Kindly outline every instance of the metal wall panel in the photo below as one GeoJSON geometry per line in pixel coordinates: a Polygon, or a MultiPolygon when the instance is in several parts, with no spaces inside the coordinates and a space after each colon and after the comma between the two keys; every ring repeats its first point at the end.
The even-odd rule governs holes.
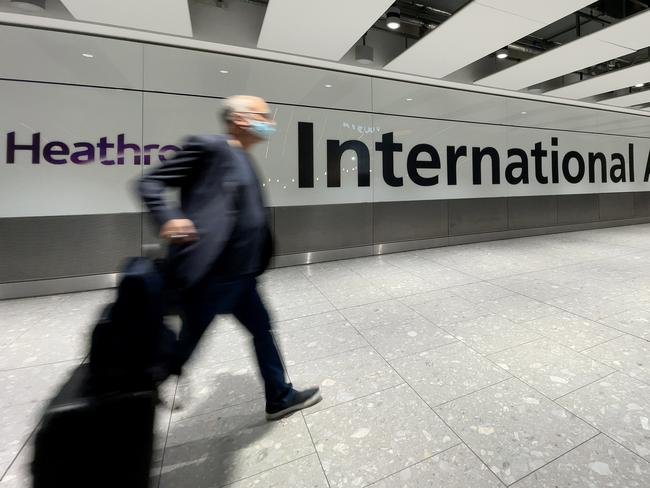
{"type": "Polygon", "coordinates": [[[646,217],[650,216],[650,192],[640,192],[634,194],[634,203],[635,217],[646,217]]]}
{"type": "Polygon", "coordinates": [[[588,194],[586,195],[559,195],[557,198],[557,224],[569,224],[599,221],[599,199],[597,194],[588,194]]]}
{"type": "Polygon", "coordinates": [[[451,200],[449,203],[449,231],[450,236],[504,231],[508,229],[507,198],[492,198],[490,199],[471,199],[451,200]]]}
{"type": "Polygon", "coordinates": [[[635,214],[634,193],[610,193],[608,194],[602,194],[599,196],[600,204],[600,221],[632,218],[635,214]]]}
{"type": "Polygon", "coordinates": [[[544,227],[551,226],[557,223],[557,196],[537,196],[535,197],[520,197],[508,199],[508,228],[513,229],[544,227]]]}
{"type": "Polygon", "coordinates": [[[446,201],[410,201],[408,202],[383,202],[375,203],[374,210],[373,226],[375,243],[384,243],[430,239],[448,235],[448,209],[446,201]]]}
{"type": "Polygon", "coordinates": [[[275,224],[276,254],[280,255],[306,252],[332,250],[352,247],[367,246],[372,244],[372,203],[358,204],[326,205],[307,206],[275,207],[275,224]]]}
{"type": "Polygon", "coordinates": [[[0,219],[0,257],[0,282],[12,282],[111,273],[117,272],[126,257],[139,255],[141,251],[141,238],[142,218],[141,214],[127,214],[120,214],[10,218],[0,219]]]}

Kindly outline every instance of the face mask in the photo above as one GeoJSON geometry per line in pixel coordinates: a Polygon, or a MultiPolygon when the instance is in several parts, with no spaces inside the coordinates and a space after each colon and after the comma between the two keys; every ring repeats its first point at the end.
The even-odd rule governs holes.
{"type": "Polygon", "coordinates": [[[260,120],[249,119],[249,125],[247,129],[248,131],[262,139],[267,139],[275,133],[276,129],[274,125],[266,122],[258,121],[260,120]]]}

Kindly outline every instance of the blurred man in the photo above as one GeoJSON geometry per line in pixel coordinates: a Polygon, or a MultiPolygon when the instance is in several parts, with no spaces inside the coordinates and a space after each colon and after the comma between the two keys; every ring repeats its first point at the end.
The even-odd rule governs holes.
{"type": "Polygon", "coordinates": [[[179,336],[176,358],[171,367],[172,374],[181,375],[183,366],[190,357],[203,334],[217,314],[233,314],[251,333],[260,370],[265,386],[267,419],[274,420],[318,402],[321,398],[319,388],[298,391],[287,382],[283,365],[272,334],[269,316],[257,290],[256,279],[267,267],[272,251],[272,241],[261,191],[249,151],[252,146],[267,139],[275,132],[275,124],[270,119],[269,107],[263,99],[251,96],[234,96],[225,100],[222,116],[229,134],[225,136],[194,136],[189,138],[180,152],[173,158],[147,174],[140,180],[139,191],[145,203],[160,226],[160,236],[170,242],[168,261],[171,277],[181,292],[181,312],[183,323],[179,336]],[[180,208],[171,207],[163,196],[167,187],[180,188],[180,208]]]}

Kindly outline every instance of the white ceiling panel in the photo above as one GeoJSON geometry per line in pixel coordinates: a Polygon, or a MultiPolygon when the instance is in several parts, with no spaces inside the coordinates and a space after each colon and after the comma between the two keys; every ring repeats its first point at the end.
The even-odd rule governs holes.
{"type": "Polygon", "coordinates": [[[650,11],[645,11],[593,34],[593,36],[598,38],[604,41],[637,50],[650,46],[650,11]]]}
{"type": "MultiPolygon", "coordinates": [[[[616,24],[569,43],[477,81],[476,84],[514,90],[518,90],[621,56],[631,53],[650,45],[650,10],[636,15],[616,24]]],[[[498,5],[500,0],[478,0],[484,2],[490,1],[498,5]]],[[[511,0],[503,0],[510,4],[511,0]]]]}
{"type": "Polygon", "coordinates": [[[564,98],[579,99],[593,96],[599,94],[623,88],[632,86],[638,83],[645,83],[650,81],[650,61],[624,69],[618,70],[580,82],[576,83],[557,89],[546,92],[545,95],[564,98]]]}
{"type": "Polygon", "coordinates": [[[577,11],[593,3],[593,0],[545,0],[543,3],[538,0],[475,0],[475,2],[495,9],[504,11],[522,17],[544,23],[546,25],[577,11]]]}
{"type": "Polygon", "coordinates": [[[635,50],[598,40],[591,35],[569,43],[489,76],[474,82],[480,85],[515,90],[519,90],[599,63],[622,56],[633,53],[635,50]]]}
{"type": "Polygon", "coordinates": [[[466,6],[430,33],[384,67],[384,69],[437,78],[442,78],[541,28],[548,24],[593,2],[586,0],[553,0],[541,3],[537,0],[476,0],[466,6]],[[472,40],[468,42],[468,32],[472,40]]]}
{"type": "Polygon", "coordinates": [[[349,50],[392,4],[395,0],[270,0],[257,44],[258,48],[339,61],[349,50]]]}
{"type": "Polygon", "coordinates": [[[599,103],[621,107],[629,107],[646,103],[650,103],[650,90],[648,90],[617,97],[603,100],[599,103]]]}
{"type": "Polygon", "coordinates": [[[113,0],[109,1],[103,0],[61,0],[70,13],[79,21],[98,23],[185,36],[193,36],[188,0],[113,0]]]}

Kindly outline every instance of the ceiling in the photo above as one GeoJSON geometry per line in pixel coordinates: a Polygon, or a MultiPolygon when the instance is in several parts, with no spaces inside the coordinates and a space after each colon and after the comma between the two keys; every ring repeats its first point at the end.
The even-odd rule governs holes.
{"type": "MultiPolygon", "coordinates": [[[[350,64],[358,64],[354,48],[364,43],[375,52],[369,67],[402,73],[565,99],[590,101],[609,106],[650,108],[650,1],[641,0],[363,0],[118,0],[47,0],[47,9],[34,15],[143,30],[350,64]],[[401,26],[393,31],[387,27],[386,14],[389,8],[399,8],[401,26]],[[507,55],[502,59],[496,58],[497,51],[507,55]]],[[[7,0],[0,0],[0,12],[24,13],[7,0]]]]}

